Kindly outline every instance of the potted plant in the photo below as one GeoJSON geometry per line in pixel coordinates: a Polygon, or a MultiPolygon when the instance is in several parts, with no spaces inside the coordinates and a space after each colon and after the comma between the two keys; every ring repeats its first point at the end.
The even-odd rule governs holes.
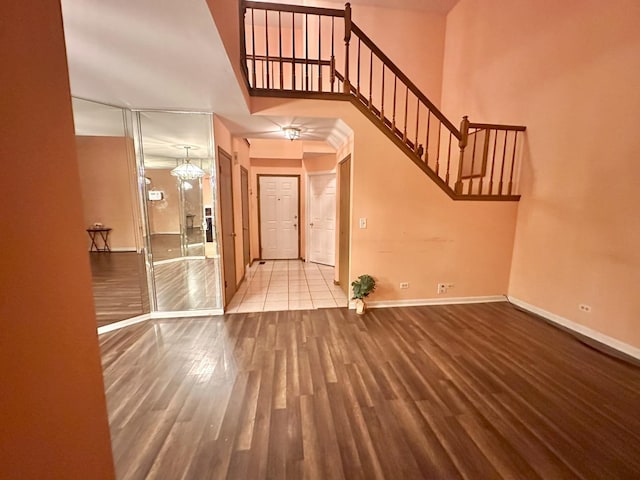
{"type": "Polygon", "coordinates": [[[366,306],[364,300],[364,298],[374,291],[376,283],[373,277],[367,274],[359,276],[355,281],[351,283],[353,294],[352,300],[355,300],[356,306],[356,313],[360,315],[364,314],[366,306]]]}

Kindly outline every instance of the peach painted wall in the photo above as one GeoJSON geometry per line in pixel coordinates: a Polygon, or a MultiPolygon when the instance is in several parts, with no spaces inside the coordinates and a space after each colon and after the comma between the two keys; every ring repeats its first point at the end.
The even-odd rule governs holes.
{"type": "MultiPolygon", "coordinates": [[[[76,136],[76,144],[82,191],[84,219],[83,225],[85,229],[94,223],[99,222],[113,229],[110,233],[110,245],[113,250],[136,250],[136,238],[133,212],[136,207],[130,186],[130,173],[127,155],[127,143],[133,141],[124,137],[90,136],[76,136]]],[[[87,237],[87,250],[91,246],[87,237]]]]}
{"type": "Polygon", "coordinates": [[[4,161],[28,159],[28,177],[0,174],[0,247],[2,254],[0,273],[0,318],[3,322],[0,337],[0,377],[2,381],[0,403],[0,477],[4,479],[114,479],[114,472],[99,350],[82,208],[82,196],[79,175],[61,14],[59,2],[14,2],[1,3],[2,39],[0,81],[2,100],[0,156],[4,161]]]}
{"type": "Polygon", "coordinates": [[[214,134],[214,140],[216,148],[216,156],[217,154],[217,148],[220,147],[224,150],[231,155],[233,154],[233,141],[232,136],[229,130],[223,122],[220,116],[214,114],[213,118],[214,134]]]}
{"type": "Polygon", "coordinates": [[[240,59],[241,57],[240,51],[239,6],[239,0],[206,0],[212,15],[213,20],[224,45],[228,56],[230,60],[232,68],[240,86],[242,92],[248,105],[250,101],[243,74],[242,75],[240,59]]]}
{"type": "Polygon", "coordinates": [[[152,180],[148,190],[156,190],[165,192],[163,200],[153,201],[147,201],[147,205],[150,229],[152,234],[180,234],[180,203],[176,177],[172,176],[169,169],[147,169],[145,175],[152,180]]]}
{"type": "Polygon", "coordinates": [[[326,141],[322,140],[323,141],[313,140],[315,141],[306,140],[302,140],[303,147],[303,156],[312,155],[335,155],[336,149],[326,141]]]}
{"type": "MultiPolygon", "coordinates": [[[[432,13],[415,10],[410,10],[360,5],[352,5],[352,19],[377,45],[418,87],[435,105],[439,107],[441,97],[446,17],[442,14],[432,13]]],[[[344,8],[343,2],[339,8],[344,8]]]]}
{"type": "Polygon", "coordinates": [[[202,182],[202,186],[203,204],[206,208],[206,206],[211,206],[213,203],[212,197],[211,176],[208,174],[203,177],[202,182]]]}
{"type": "Polygon", "coordinates": [[[640,224],[638,220],[640,173],[640,138],[637,133],[637,120],[640,107],[640,32],[640,3],[634,0],[620,0],[612,4],[595,0],[567,0],[560,2],[507,2],[496,0],[463,0],[448,14],[443,99],[446,113],[471,115],[472,120],[523,124],[528,126],[528,160],[524,166],[521,180],[522,190],[509,293],[516,298],[636,347],[640,347],[640,297],[636,294],[640,280],[640,224]],[[592,306],[591,313],[580,312],[577,306],[582,303],[592,306]]]}
{"type": "Polygon", "coordinates": [[[561,2],[525,2],[511,3],[462,0],[449,16],[445,70],[445,107],[450,111],[469,113],[480,121],[518,122],[528,126],[528,161],[524,166],[521,179],[522,191],[509,294],[530,304],[636,347],[640,347],[640,299],[636,294],[640,279],[640,225],[637,220],[640,144],[636,129],[637,112],[640,108],[640,31],[637,25],[640,14],[640,4],[632,0],[621,0],[612,5],[592,0],[569,0],[561,2]],[[591,313],[581,312],[577,306],[582,303],[592,306],[591,313]]]}
{"type": "MultiPolygon", "coordinates": [[[[251,158],[250,181],[250,186],[252,193],[250,197],[251,203],[251,214],[252,258],[260,258],[259,244],[258,197],[258,175],[300,175],[299,191],[300,213],[300,221],[299,225],[306,225],[306,215],[305,211],[306,199],[306,185],[303,167],[301,159],[261,159],[251,158]]],[[[304,257],[306,241],[304,228],[300,228],[300,249],[299,253],[300,257],[304,257]]]]}
{"type": "Polygon", "coordinates": [[[298,160],[302,158],[303,154],[303,142],[299,141],[292,141],[285,139],[264,139],[252,138],[251,141],[250,154],[251,158],[268,159],[294,159],[298,160]]]}
{"type": "Polygon", "coordinates": [[[502,295],[507,293],[518,204],[511,202],[454,202],[432,182],[376,127],[350,103],[326,101],[255,98],[252,102],[255,114],[290,115],[303,111],[312,116],[341,118],[355,131],[352,160],[351,278],[367,272],[378,279],[379,287],[371,301],[502,295]],[[436,295],[436,286],[439,281],[456,284],[447,295],[436,295]],[[367,218],[367,229],[358,229],[358,218],[367,218]],[[410,289],[399,290],[399,282],[410,282],[410,289]]]}
{"type": "Polygon", "coordinates": [[[335,171],[337,162],[336,154],[329,154],[325,155],[321,155],[308,157],[303,158],[303,168],[305,172],[324,172],[335,171]]]}

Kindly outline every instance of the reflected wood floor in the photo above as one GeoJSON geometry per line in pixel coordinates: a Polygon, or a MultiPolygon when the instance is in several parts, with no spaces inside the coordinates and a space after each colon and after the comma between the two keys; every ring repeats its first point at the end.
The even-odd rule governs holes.
{"type": "Polygon", "coordinates": [[[636,479],[640,477],[640,369],[595,351],[565,333],[505,303],[370,310],[362,319],[346,309],[252,313],[203,318],[156,320],[100,336],[116,471],[119,479],[298,479],[303,478],[326,479],[636,479]]]}
{"type": "MultiPolygon", "coordinates": [[[[151,250],[153,254],[153,262],[158,261],[176,258],[183,256],[181,249],[181,234],[152,234],[150,239],[151,243],[151,250]]],[[[188,249],[189,256],[202,256],[205,254],[204,245],[204,234],[200,228],[187,229],[187,241],[190,245],[188,249]]]]}
{"type": "Polygon", "coordinates": [[[139,315],[149,311],[149,302],[146,287],[147,280],[142,255],[135,252],[93,252],[89,254],[92,273],[92,283],[97,323],[98,327],[139,315]]]}
{"type": "Polygon", "coordinates": [[[184,259],[164,264],[154,265],[154,270],[158,311],[179,311],[195,309],[207,309],[222,308],[218,285],[219,281],[219,259],[215,258],[208,259],[184,259]]]}

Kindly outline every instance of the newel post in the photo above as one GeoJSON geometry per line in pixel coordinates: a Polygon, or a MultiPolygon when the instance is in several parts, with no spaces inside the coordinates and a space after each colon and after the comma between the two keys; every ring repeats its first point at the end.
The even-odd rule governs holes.
{"type": "Polygon", "coordinates": [[[351,34],[352,25],[351,14],[351,4],[346,2],[345,9],[345,15],[344,19],[345,25],[345,34],[344,38],[345,44],[345,66],[344,93],[349,94],[351,87],[349,73],[349,50],[351,34]]]}
{"type": "Polygon", "coordinates": [[[456,194],[462,194],[463,190],[462,176],[463,168],[464,151],[466,147],[468,142],[468,138],[469,124],[468,116],[463,116],[460,126],[460,137],[459,144],[460,152],[458,169],[457,178],[454,189],[456,194]]]}

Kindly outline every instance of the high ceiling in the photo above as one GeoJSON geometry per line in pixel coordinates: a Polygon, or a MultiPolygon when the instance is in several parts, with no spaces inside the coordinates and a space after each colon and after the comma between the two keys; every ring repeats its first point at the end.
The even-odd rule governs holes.
{"type": "Polygon", "coordinates": [[[205,0],[158,1],[154,0],[62,0],[63,17],[72,95],[116,105],[145,109],[162,109],[219,112],[224,115],[247,115],[248,110],[205,0]]]}
{"type": "MultiPolygon", "coordinates": [[[[303,139],[327,141],[336,148],[346,139],[350,131],[346,124],[336,119],[302,118],[270,118],[250,115],[245,101],[205,0],[176,0],[159,2],[155,0],[62,0],[63,16],[72,94],[77,97],[138,109],[213,112],[227,119],[225,123],[233,134],[250,138],[279,138],[283,126],[296,125],[301,127],[303,139]]],[[[352,0],[353,5],[363,4],[437,11],[446,11],[458,0],[352,0]]],[[[333,2],[291,0],[287,3],[326,5],[333,2]]]]}

